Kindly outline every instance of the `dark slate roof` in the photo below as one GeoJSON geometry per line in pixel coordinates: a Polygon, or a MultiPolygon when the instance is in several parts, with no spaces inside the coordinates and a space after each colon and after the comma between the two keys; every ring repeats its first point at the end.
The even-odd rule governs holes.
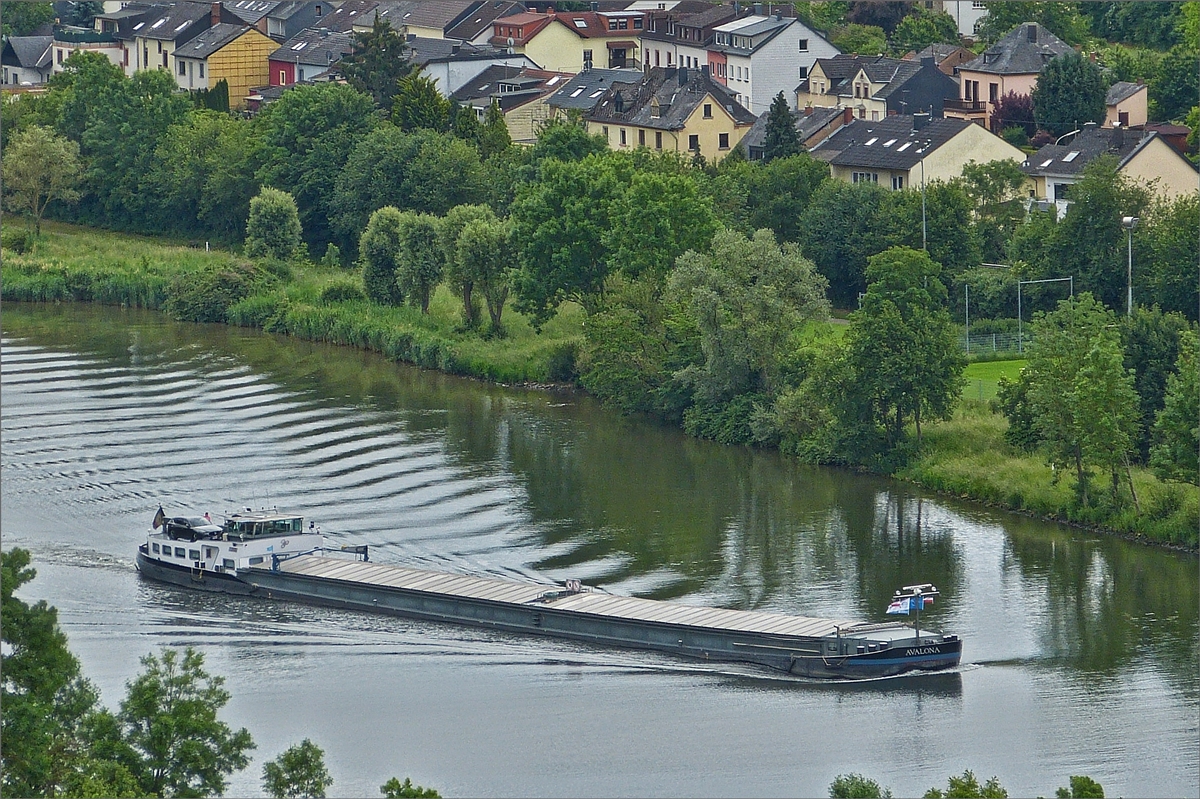
{"type": "MultiPolygon", "coordinates": [[[[831,84],[826,94],[839,95],[853,95],[852,80],[862,69],[873,83],[882,83],[886,85],[872,96],[885,99],[921,70],[922,66],[920,61],[896,59],[884,56],[862,56],[847,54],[841,54],[828,59],[816,59],[831,84]]],[[[797,92],[808,92],[808,81],[804,80],[797,88],[797,92]]]]}
{"type": "Polygon", "coordinates": [[[1022,171],[1031,176],[1070,176],[1080,174],[1091,161],[1103,154],[1114,155],[1122,166],[1157,136],[1156,132],[1144,133],[1130,130],[1095,127],[1084,129],[1069,142],[1061,145],[1045,145],[1021,165],[1022,171]]]}
{"type": "Polygon", "coordinates": [[[1123,81],[1119,81],[1111,86],[1108,90],[1106,96],[1106,105],[1114,105],[1132,96],[1141,90],[1146,88],[1145,84],[1123,81]]]}
{"type": "Polygon", "coordinates": [[[478,0],[423,0],[412,9],[404,13],[403,18],[404,24],[431,28],[444,29],[459,21],[478,4],[478,0]]]}
{"type": "Polygon", "coordinates": [[[418,37],[411,37],[406,42],[409,57],[414,64],[421,66],[437,61],[466,61],[502,58],[529,59],[521,54],[510,56],[505,48],[499,48],[488,45],[475,45],[455,40],[418,37]]]}
{"type": "Polygon", "coordinates": [[[223,5],[226,10],[247,23],[251,25],[255,24],[280,4],[280,0],[225,0],[223,5]]]}
{"type": "Polygon", "coordinates": [[[134,25],[133,34],[139,37],[158,40],[173,41],[198,22],[210,16],[212,12],[212,5],[207,3],[180,2],[171,5],[159,6],[157,11],[142,17],[141,22],[134,25]]]}
{"type": "MultiPolygon", "coordinates": [[[[798,111],[791,112],[795,129],[802,146],[807,139],[839,117],[843,115],[843,109],[839,107],[814,107],[809,115],[798,111]]],[[[751,128],[743,138],[742,142],[748,153],[754,148],[761,148],[765,146],[766,131],[769,114],[764,113],[758,117],[751,128]]]]}
{"type": "Polygon", "coordinates": [[[285,0],[276,4],[266,15],[273,19],[287,20],[296,14],[304,10],[309,4],[309,0],[285,0]]]}
{"type": "Polygon", "coordinates": [[[560,108],[591,111],[604,93],[615,81],[634,82],[640,79],[641,72],[636,70],[604,69],[593,69],[578,74],[547,100],[549,105],[560,108]]]}
{"type": "Polygon", "coordinates": [[[251,29],[250,26],[227,23],[220,23],[202,32],[177,48],[175,52],[176,57],[204,59],[216,52],[251,29]]]}
{"type": "Polygon", "coordinates": [[[373,20],[375,11],[379,4],[378,0],[344,0],[344,2],[331,12],[323,17],[321,24],[332,31],[349,32],[353,26],[363,20],[369,25],[373,20]]]}
{"type": "Polygon", "coordinates": [[[666,130],[680,130],[695,110],[709,97],[718,104],[740,125],[751,125],[757,117],[735,100],[728,89],[710,77],[706,70],[657,67],[650,70],[643,79],[630,82],[613,82],[588,116],[590,121],[619,123],[666,130]],[[658,105],[658,116],[654,115],[655,99],[658,105]]]}
{"type": "Polygon", "coordinates": [[[39,69],[48,66],[51,62],[51,47],[54,40],[54,36],[10,36],[4,44],[4,64],[31,69],[39,69]]]}
{"type": "Polygon", "coordinates": [[[114,12],[96,15],[97,19],[116,21],[115,37],[126,41],[132,39],[135,33],[133,27],[147,18],[150,14],[160,12],[166,9],[166,3],[139,2],[135,1],[114,12]]]}
{"type": "Polygon", "coordinates": [[[470,104],[474,101],[483,101],[488,105],[493,99],[498,101],[502,110],[506,111],[542,97],[564,84],[571,76],[562,73],[501,65],[492,65],[451,95],[451,99],[462,104],[470,104]]]}
{"type": "Polygon", "coordinates": [[[934,43],[915,53],[912,59],[919,62],[922,58],[934,58],[936,63],[939,63],[952,55],[956,52],[963,49],[960,45],[943,43],[934,43]]]}
{"type": "Polygon", "coordinates": [[[514,0],[487,0],[460,22],[456,24],[445,32],[446,37],[466,41],[471,41],[490,28],[494,20],[525,11],[524,6],[514,0]]]}
{"type": "MultiPolygon", "coordinates": [[[[728,45],[710,44],[709,49],[716,52],[732,53],[743,55],[749,55],[764,46],[792,24],[801,24],[798,19],[786,17],[779,19],[772,17],[762,17],[753,16],[742,20],[735,20],[715,27],[720,28],[739,22],[748,22],[745,26],[727,32],[731,37],[736,36],[755,37],[765,33],[767,35],[754,44],[751,48],[744,48],[728,45]]],[[[817,31],[811,31],[814,36],[821,37],[817,31]]]]}
{"type": "Polygon", "coordinates": [[[928,153],[936,150],[966,129],[972,123],[967,120],[932,118],[919,130],[913,130],[914,117],[910,115],[893,115],[877,121],[855,119],[840,128],[813,148],[812,155],[839,166],[864,167],[898,170],[910,170],[928,153]]]}
{"type": "Polygon", "coordinates": [[[323,29],[307,29],[288,40],[270,55],[270,60],[274,61],[312,65],[334,64],[354,49],[354,34],[323,29]]]}
{"type": "Polygon", "coordinates": [[[995,74],[1039,74],[1049,60],[1071,51],[1071,47],[1037,22],[1026,22],[1011,31],[976,58],[961,65],[960,69],[995,74]]]}

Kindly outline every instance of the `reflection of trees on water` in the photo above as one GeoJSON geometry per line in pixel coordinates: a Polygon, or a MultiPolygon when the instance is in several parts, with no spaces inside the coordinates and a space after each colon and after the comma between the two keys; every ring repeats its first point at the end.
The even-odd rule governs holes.
{"type": "Polygon", "coordinates": [[[1080,539],[1064,532],[1053,533],[1014,524],[1009,540],[1010,553],[1028,586],[1025,592],[1032,598],[1044,596],[1043,618],[1039,631],[1043,650],[1070,665],[1085,689],[1093,684],[1089,676],[1115,674],[1145,656],[1163,665],[1167,677],[1178,689],[1194,698],[1200,697],[1196,668],[1200,658],[1200,570],[1195,556],[1166,552],[1111,539],[1080,539]]]}

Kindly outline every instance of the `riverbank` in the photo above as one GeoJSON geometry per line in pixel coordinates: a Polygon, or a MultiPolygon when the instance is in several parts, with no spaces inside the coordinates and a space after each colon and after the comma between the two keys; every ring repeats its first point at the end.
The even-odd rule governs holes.
{"type": "MultiPolygon", "coordinates": [[[[504,338],[485,338],[460,326],[460,302],[443,286],[434,294],[427,316],[412,308],[380,307],[339,289],[357,283],[356,273],[306,263],[292,265],[228,308],[224,318],[230,323],[306,339],[375,351],[397,361],[495,382],[513,384],[571,383],[575,378],[574,357],[582,338],[583,311],[567,305],[538,334],[516,311],[506,309],[504,338]]],[[[1076,506],[1069,479],[1058,480],[1039,455],[1017,451],[1002,439],[1007,421],[976,398],[970,385],[953,420],[926,426],[922,455],[892,476],[937,491],[1029,514],[1160,545],[1196,549],[1200,535],[1200,487],[1162,482],[1146,469],[1132,470],[1139,504],[1111,508],[1101,499],[1087,509],[1076,506]]],[[[3,252],[2,299],[37,302],[75,301],[163,309],[180,277],[207,271],[236,273],[247,261],[232,253],[46,222],[43,237],[32,253],[3,252]]]]}

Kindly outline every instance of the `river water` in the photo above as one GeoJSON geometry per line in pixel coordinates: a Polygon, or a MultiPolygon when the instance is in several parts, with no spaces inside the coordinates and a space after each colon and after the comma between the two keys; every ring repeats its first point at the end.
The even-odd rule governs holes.
{"type": "Polygon", "coordinates": [[[1196,559],[928,495],[899,483],[800,466],[773,453],[721,447],[620,418],[577,396],[491,386],[398,366],[366,353],[280,339],[253,331],[172,323],[157,314],[89,307],[4,305],[0,365],[3,543],[31,549],[39,576],[21,595],[52,602],[87,675],[115,708],[141,656],[162,646],[196,646],[234,695],[222,718],[250,730],[258,746],[253,764],[231,778],[230,795],[259,795],[262,763],[307,736],[325,749],[335,796],[372,796],[390,776],[409,776],[450,796],[825,796],[835,775],[862,772],[902,796],[920,793],[969,767],[982,779],[995,775],[1013,796],[1050,795],[1073,774],[1090,774],[1113,796],[1200,796],[1200,568],[1196,559]],[[853,685],[788,682],[750,669],[716,668],[662,656],[250,598],[217,597],[139,579],[132,557],[160,502],[171,514],[272,506],[300,511],[345,544],[370,544],[373,560],[472,574],[544,580],[578,577],[616,592],[702,604],[881,620],[891,591],[905,583],[933,581],[943,596],[922,619],[963,636],[965,664],[958,672],[853,685]]]}

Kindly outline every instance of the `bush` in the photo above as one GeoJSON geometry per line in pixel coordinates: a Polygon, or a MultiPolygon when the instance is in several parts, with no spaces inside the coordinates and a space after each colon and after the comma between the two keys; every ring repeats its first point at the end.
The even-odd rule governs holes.
{"type": "Polygon", "coordinates": [[[553,382],[574,383],[578,378],[578,372],[576,364],[576,359],[578,347],[575,342],[568,342],[557,347],[550,353],[548,363],[548,378],[553,382]]]}
{"type": "Polygon", "coordinates": [[[172,280],[163,310],[177,320],[199,322],[225,322],[227,312],[231,306],[254,293],[255,289],[269,282],[258,268],[248,262],[228,267],[213,267],[179,274],[172,280]]]}
{"type": "Polygon", "coordinates": [[[9,228],[0,233],[0,246],[18,254],[25,254],[31,252],[36,242],[36,237],[33,231],[25,228],[9,228]]]}
{"type": "Polygon", "coordinates": [[[269,257],[284,261],[292,259],[300,250],[302,232],[295,201],[289,193],[265,186],[250,202],[245,248],[246,254],[251,257],[269,257]]]}
{"type": "Polygon", "coordinates": [[[325,304],[354,301],[365,301],[366,296],[363,290],[356,284],[344,281],[330,284],[323,289],[320,295],[320,303],[325,304]]]}
{"type": "Polygon", "coordinates": [[[1029,145],[1029,138],[1023,127],[1019,126],[1010,126],[1002,129],[1001,134],[1001,138],[1020,149],[1029,145]]]}
{"type": "Polygon", "coordinates": [[[833,799],[889,799],[892,795],[890,790],[882,789],[879,783],[860,774],[851,774],[847,775],[840,775],[834,780],[829,789],[829,796],[833,799]]]}

